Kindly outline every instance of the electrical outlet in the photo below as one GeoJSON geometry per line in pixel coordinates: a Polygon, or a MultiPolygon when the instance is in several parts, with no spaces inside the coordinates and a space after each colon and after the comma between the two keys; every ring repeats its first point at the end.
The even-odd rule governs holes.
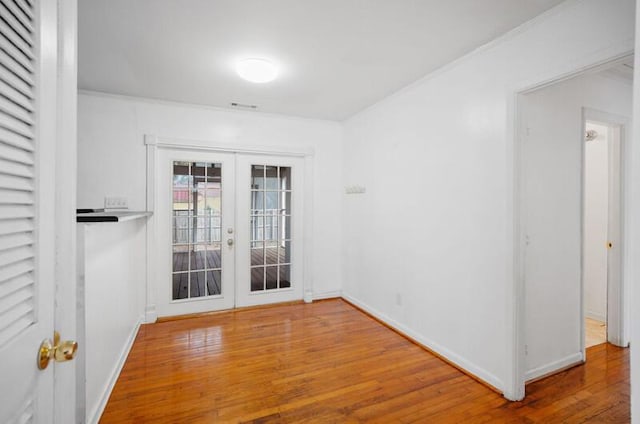
{"type": "Polygon", "coordinates": [[[128,209],[128,201],[126,197],[122,197],[108,196],[110,197],[105,197],[104,202],[104,208],[105,210],[110,209],[128,209]]]}

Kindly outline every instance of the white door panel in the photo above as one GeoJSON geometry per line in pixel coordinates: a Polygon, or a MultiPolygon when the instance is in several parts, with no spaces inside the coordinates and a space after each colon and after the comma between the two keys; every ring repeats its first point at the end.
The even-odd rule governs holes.
{"type": "Polygon", "coordinates": [[[245,306],[290,301],[302,299],[303,291],[302,283],[303,221],[302,217],[303,203],[302,187],[304,187],[303,159],[291,157],[279,157],[259,155],[237,155],[237,170],[236,223],[238,244],[236,250],[236,282],[237,306],[245,306]]]}
{"type": "Polygon", "coordinates": [[[157,274],[159,282],[158,293],[158,316],[170,316],[233,308],[235,304],[234,279],[234,182],[235,175],[233,154],[196,151],[161,149],[158,156],[158,171],[156,221],[159,236],[157,274]]]}

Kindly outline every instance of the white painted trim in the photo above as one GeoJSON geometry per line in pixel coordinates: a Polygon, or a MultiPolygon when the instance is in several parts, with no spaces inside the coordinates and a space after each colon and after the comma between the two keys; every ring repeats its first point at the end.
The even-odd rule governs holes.
{"type": "Polygon", "coordinates": [[[505,147],[507,180],[506,185],[506,216],[512,218],[506,222],[505,241],[508,255],[505,272],[507,281],[513,281],[512,285],[507,284],[506,291],[507,299],[505,319],[507,347],[507,377],[504,393],[505,398],[512,401],[518,401],[523,399],[525,395],[524,375],[525,361],[525,339],[524,316],[524,289],[523,259],[521,255],[524,240],[521,219],[521,202],[520,195],[523,174],[520,169],[522,149],[521,135],[521,114],[518,107],[519,93],[515,92],[507,98],[507,142],[505,147]],[[513,139],[514,143],[509,143],[508,139],[513,139]]]}
{"type": "Polygon", "coordinates": [[[586,213],[585,200],[586,187],[585,183],[586,179],[586,145],[584,138],[586,130],[585,112],[583,108],[581,112],[582,117],[582,121],[578,131],[575,135],[576,142],[579,143],[580,149],[580,212],[580,267],[579,271],[580,291],[579,297],[580,303],[579,308],[580,314],[579,318],[580,328],[580,345],[582,358],[586,358],[586,333],[585,310],[585,280],[584,276],[585,262],[584,258],[585,254],[585,217],[586,213]]]}
{"type": "MultiPolygon", "coordinates": [[[[155,137],[155,141],[154,145],[158,147],[174,149],[203,150],[205,151],[227,153],[241,153],[261,155],[271,155],[301,157],[314,156],[314,149],[310,147],[269,146],[249,145],[233,143],[226,143],[208,140],[190,139],[171,137],[155,137]]],[[[146,144],[147,135],[145,135],[145,145],[146,144]]]]}
{"type": "Polygon", "coordinates": [[[303,222],[302,226],[303,230],[302,254],[303,266],[303,298],[307,301],[308,297],[307,293],[313,293],[313,278],[314,274],[313,265],[313,251],[314,211],[315,196],[314,187],[314,157],[311,155],[304,158],[304,181],[303,214],[303,222]]]}
{"type": "Polygon", "coordinates": [[[465,358],[426,338],[374,308],[363,302],[357,300],[346,293],[342,293],[342,297],[349,302],[353,304],[370,314],[390,327],[400,332],[415,342],[436,353],[452,363],[468,372],[478,379],[483,381],[497,389],[503,391],[504,389],[504,382],[497,377],[465,358]]]}
{"type": "Polygon", "coordinates": [[[155,202],[154,187],[149,185],[148,181],[152,181],[156,173],[157,151],[157,137],[154,135],[144,135],[144,143],[146,147],[146,174],[147,178],[146,193],[146,212],[154,212],[155,202]]]}
{"type": "Polygon", "coordinates": [[[119,377],[136,338],[141,325],[143,321],[143,316],[139,317],[128,338],[113,369],[106,385],[99,399],[99,401],[93,411],[91,411],[87,418],[87,423],[98,423],[110,397],[112,391],[119,377]]]}
{"type": "Polygon", "coordinates": [[[155,281],[156,281],[155,268],[156,260],[155,253],[157,220],[154,213],[156,200],[156,190],[155,185],[157,169],[157,136],[148,134],[144,136],[144,142],[146,149],[146,211],[152,213],[152,216],[147,219],[145,225],[146,252],[145,253],[145,316],[144,318],[146,323],[154,323],[157,319],[155,281]]]}
{"type": "Polygon", "coordinates": [[[511,87],[511,91],[517,94],[525,94],[583,75],[596,73],[600,72],[609,67],[625,62],[633,56],[635,50],[622,48],[612,48],[608,50],[602,59],[594,61],[586,61],[571,69],[561,68],[556,69],[555,72],[550,72],[545,76],[535,77],[525,81],[521,81],[516,85],[511,87]]]}
{"type": "Polygon", "coordinates": [[[165,106],[187,108],[202,110],[207,110],[244,116],[251,114],[255,116],[281,119],[291,121],[301,121],[330,122],[339,125],[339,121],[328,119],[282,114],[251,110],[242,110],[225,107],[206,104],[183,102],[172,100],[118,94],[95,90],[79,89],[77,94],[79,95],[134,102],[138,102],[147,104],[165,106]]]}
{"type": "MultiPolygon", "coordinates": [[[[77,205],[77,55],[78,6],[77,0],[57,0],[58,22],[57,27],[58,37],[57,120],[55,147],[55,277],[54,327],[64,339],[78,340],[80,336],[80,329],[84,330],[84,323],[79,322],[78,310],[85,308],[79,304],[84,302],[84,298],[78,298],[77,265],[77,229],[75,213],[77,205]]],[[[78,377],[81,373],[79,365],[71,365],[54,367],[54,414],[52,421],[58,423],[66,423],[79,422],[83,408],[85,385],[78,377]]],[[[43,422],[52,417],[39,417],[43,422]]],[[[81,344],[79,349],[85,349],[85,345],[81,344]]]]}
{"type": "Polygon", "coordinates": [[[554,372],[561,369],[565,369],[570,366],[582,364],[584,362],[582,352],[577,352],[559,360],[549,363],[526,372],[525,378],[527,382],[554,372]]]}
{"type": "Polygon", "coordinates": [[[336,298],[340,298],[344,296],[341,290],[333,290],[335,291],[330,291],[318,293],[313,293],[312,298],[314,301],[319,300],[336,298]]]}

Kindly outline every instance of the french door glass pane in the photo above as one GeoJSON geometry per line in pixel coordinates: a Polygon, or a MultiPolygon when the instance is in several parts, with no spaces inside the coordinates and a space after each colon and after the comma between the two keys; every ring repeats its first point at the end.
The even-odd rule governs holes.
{"type": "Polygon", "coordinates": [[[251,291],[259,291],[264,290],[264,267],[252,267],[251,270],[251,291]]]}
{"type": "Polygon", "coordinates": [[[173,287],[172,296],[173,300],[194,298],[221,294],[221,238],[221,209],[222,173],[221,164],[215,163],[175,161],[173,165],[172,197],[173,201],[172,237],[173,245],[173,287]]]}
{"type": "Polygon", "coordinates": [[[277,276],[278,267],[276,266],[269,266],[267,267],[266,268],[266,282],[265,282],[267,290],[276,289],[278,288],[278,274],[277,276]]]}
{"type": "Polygon", "coordinates": [[[279,190],[278,171],[279,167],[269,166],[265,166],[265,186],[266,190],[279,190]]]}
{"type": "Polygon", "coordinates": [[[258,165],[251,165],[251,214],[250,218],[251,230],[251,292],[292,287],[289,278],[290,259],[291,185],[291,168],[274,166],[258,165]],[[281,277],[280,271],[284,272],[281,277]]]}
{"type": "Polygon", "coordinates": [[[279,280],[280,288],[287,288],[291,287],[290,276],[290,265],[283,265],[279,266],[279,280]]]}
{"type": "Polygon", "coordinates": [[[264,179],[264,165],[252,165],[252,177],[251,188],[254,190],[264,190],[265,186],[264,179]]]}

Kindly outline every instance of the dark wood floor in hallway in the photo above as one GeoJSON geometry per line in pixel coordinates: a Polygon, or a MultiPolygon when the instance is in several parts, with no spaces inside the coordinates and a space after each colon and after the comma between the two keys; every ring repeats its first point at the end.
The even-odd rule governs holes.
{"type": "Polygon", "coordinates": [[[586,364],[529,385],[524,402],[511,402],[341,300],[335,300],[235,311],[142,326],[102,417],[101,423],[219,423],[223,422],[286,423],[335,423],[368,422],[393,423],[629,423],[629,350],[604,344],[589,348],[586,364]]]}

